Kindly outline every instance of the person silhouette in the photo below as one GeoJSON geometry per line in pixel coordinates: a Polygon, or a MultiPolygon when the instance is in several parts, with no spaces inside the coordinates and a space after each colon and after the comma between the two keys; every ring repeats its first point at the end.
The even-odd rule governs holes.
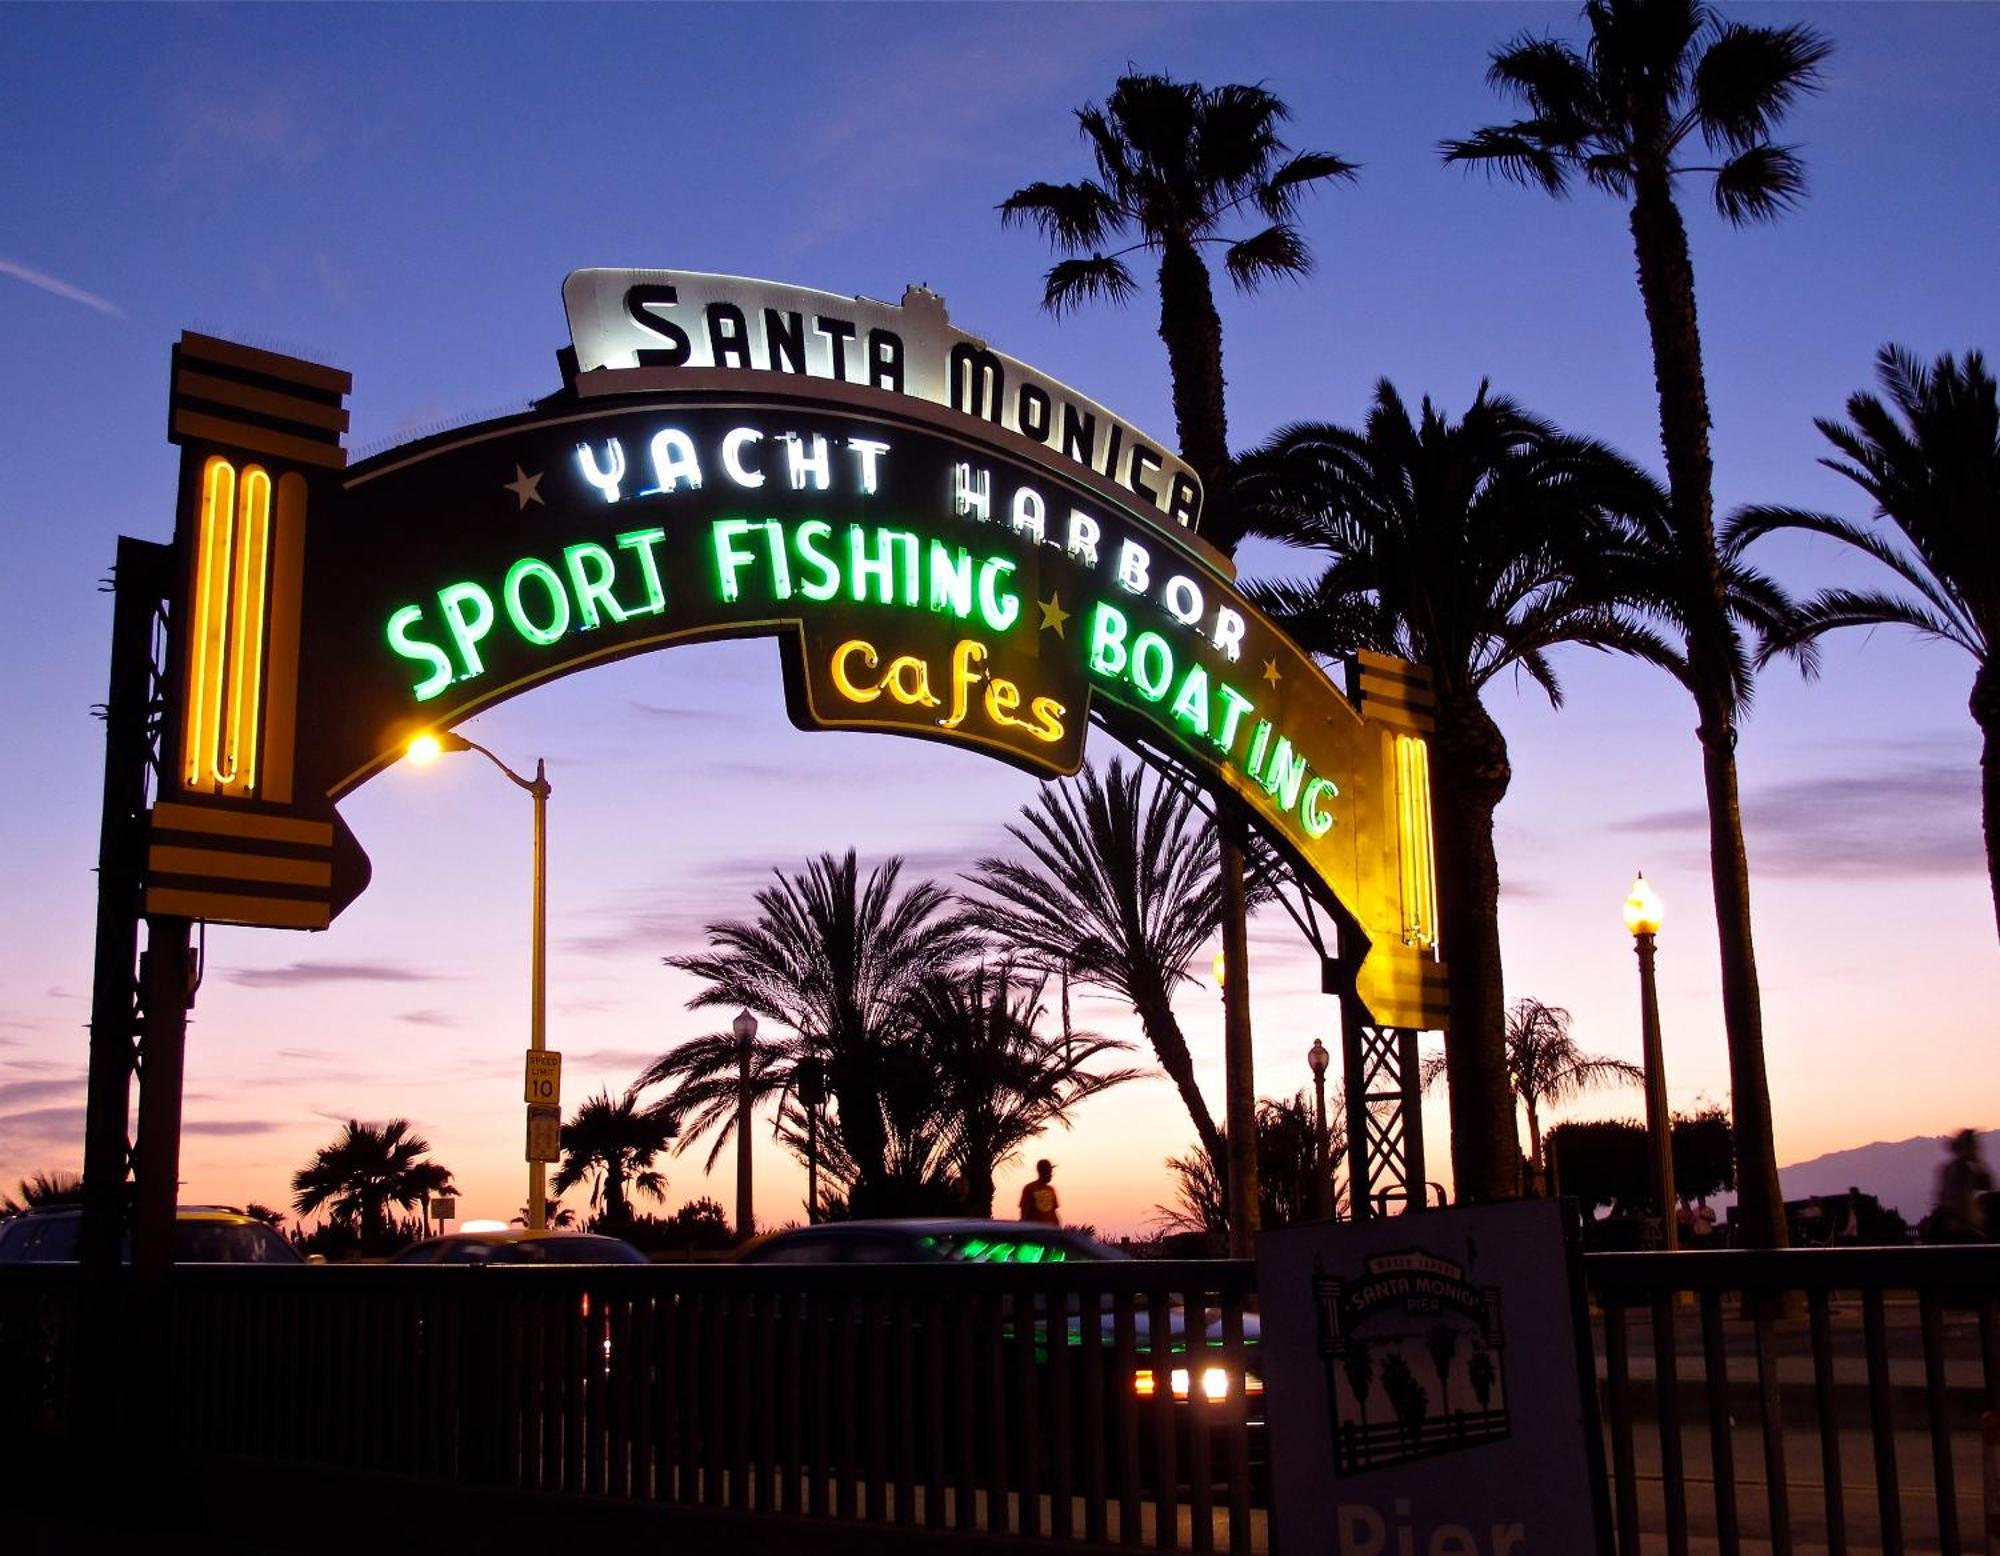
{"type": "Polygon", "coordinates": [[[1955,1135],[1949,1144],[1947,1161],[1939,1171],[1935,1204],[1930,1222],[1930,1240],[1940,1242],[1983,1241],[1987,1234],[1985,1208],[1980,1197],[1994,1188],[1993,1176],[1980,1157],[1978,1131],[1967,1128],[1955,1135]]]}
{"type": "Polygon", "coordinates": [[[1021,1221],[1053,1225],[1060,1225],[1058,1196],[1052,1185],[1053,1163],[1046,1159],[1041,1159],[1036,1164],[1037,1178],[1023,1189],[1020,1198],[1020,1217],[1021,1221]]]}

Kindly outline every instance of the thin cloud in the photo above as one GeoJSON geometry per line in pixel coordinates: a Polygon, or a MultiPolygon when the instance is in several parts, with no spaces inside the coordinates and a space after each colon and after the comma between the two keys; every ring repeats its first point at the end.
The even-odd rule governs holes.
{"type": "Polygon", "coordinates": [[[215,1120],[183,1122],[182,1128],[183,1134],[226,1137],[247,1136],[274,1132],[280,1127],[276,1122],[264,1120],[215,1120]]]}
{"type": "Polygon", "coordinates": [[[161,192],[171,194],[197,182],[232,183],[274,171],[287,174],[299,172],[318,158],[323,141],[310,124],[308,102],[314,95],[301,80],[242,81],[228,94],[188,91],[176,94],[167,104],[162,142],[166,151],[156,176],[161,192]]]}
{"type": "Polygon", "coordinates": [[[86,1114],[84,1106],[30,1109],[10,1114],[0,1114],[0,1139],[5,1139],[15,1150],[23,1147],[80,1146],[86,1114]]]}
{"type": "Polygon", "coordinates": [[[80,1073],[56,1078],[19,1081],[0,1086],[0,1107],[12,1107],[76,1094],[82,1090],[86,1080],[80,1073]]]}
{"type": "Polygon", "coordinates": [[[294,963],[277,968],[230,970],[224,975],[232,982],[251,988],[291,987],[335,983],[415,983],[437,981],[444,975],[419,970],[392,963],[294,963]]]}
{"type": "Polygon", "coordinates": [[[436,1008],[423,1008],[399,1013],[397,1019],[412,1024],[444,1028],[455,1028],[463,1024],[460,1017],[449,1011],[436,1008]]]}
{"type": "Polygon", "coordinates": [[[648,1049],[610,1047],[580,1052],[570,1052],[566,1058],[566,1063],[572,1066],[612,1069],[640,1069],[651,1064],[664,1050],[660,1048],[648,1049]]]}
{"type": "Polygon", "coordinates": [[[66,281],[0,257],[0,273],[11,277],[65,300],[78,303],[108,316],[123,319],[126,315],[122,308],[109,300],[66,281]]]}
{"type": "Polygon", "coordinates": [[[649,718],[687,722],[720,722],[733,719],[735,715],[709,709],[679,705],[655,704],[628,698],[627,706],[633,713],[649,718]]]}
{"type": "MultiPolygon", "coordinates": [[[[1958,764],[1911,764],[1899,768],[1810,778],[1761,788],[1743,801],[1745,826],[1756,870],[1776,876],[1840,877],[1849,879],[1934,878],[1984,874],[1985,858],[1980,840],[1976,773],[1958,764]]],[[[1705,808],[1690,806],[1645,814],[1612,825],[1614,831],[1706,839],[1708,818],[1705,808]]]]}

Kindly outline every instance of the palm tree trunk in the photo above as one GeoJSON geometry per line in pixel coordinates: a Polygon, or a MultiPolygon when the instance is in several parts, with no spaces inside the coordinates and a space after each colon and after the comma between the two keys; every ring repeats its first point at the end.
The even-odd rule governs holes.
{"type": "Polygon", "coordinates": [[[1989,660],[1982,664],[1976,676],[1970,709],[1982,732],[1982,820],[1991,892],[1994,900],[1996,927],[2000,927],[2000,673],[1989,660]]]}
{"type": "Polygon", "coordinates": [[[1777,1248],[1787,1241],[1771,1117],[1750,907],[1749,874],[1743,837],[1735,762],[1734,695],[1727,676],[1730,648],[1713,527],[1710,425],[1691,263],[1684,229],[1662,160],[1636,178],[1631,220],[1641,291],[1651,338],[1673,524],[1688,556],[1702,570],[1685,604],[1710,824],[1711,871],[1720,946],[1724,1016],[1732,1080],[1732,1110],[1746,1243],[1751,1247],[1777,1248]]]}
{"type": "Polygon", "coordinates": [[[1525,1103],[1530,1139],[1530,1157],[1531,1173],[1530,1192],[1537,1197],[1547,1194],[1547,1177],[1544,1166],[1542,1137],[1536,1105],[1532,1098],[1528,1098],[1525,1103]]]}
{"type": "Polygon", "coordinates": [[[1453,1176],[1458,1200],[1476,1202],[1513,1198],[1519,1194],[1519,1155],[1513,1092],[1507,1068],[1503,970],[1498,927],[1499,880],[1493,838],[1494,814],[1512,778],[1503,735],[1474,695],[1439,690],[1435,783],[1441,940],[1450,965],[1449,1028],[1446,1040],[1453,1176]]]}
{"type": "Polygon", "coordinates": [[[1226,1200],[1228,1208],[1230,1255],[1237,1258],[1253,1257],[1260,1224],[1254,1064],[1249,1007],[1247,937],[1247,897],[1244,878],[1246,837],[1243,820],[1230,809],[1221,809],[1217,817],[1225,967],[1224,989],[1226,1102],[1228,1161],[1226,1200]]]}
{"type": "Polygon", "coordinates": [[[1240,537],[1228,515],[1225,488],[1229,463],[1221,321],[1214,302],[1209,272],[1193,245],[1170,242],[1163,249],[1158,278],[1161,303],[1160,335],[1168,353],[1172,396],[1181,455],[1196,470],[1204,485],[1204,505],[1200,533],[1204,539],[1229,555],[1240,537]]]}
{"type": "Polygon", "coordinates": [[[1199,1141],[1213,1163],[1225,1164],[1224,1143],[1195,1079],[1187,1043],[1163,990],[1136,990],[1133,1002],[1147,1036],[1161,1067],[1175,1083],[1195,1127],[1199,1141]]]}

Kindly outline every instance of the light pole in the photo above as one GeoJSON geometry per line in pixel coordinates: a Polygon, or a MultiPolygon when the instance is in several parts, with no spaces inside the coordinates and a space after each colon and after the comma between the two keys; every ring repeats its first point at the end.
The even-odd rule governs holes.
{"type": "Polygon", "coordinates": [[[1325,1078],[1331,1055],[1317,1036],[1308,1051],[1307,1061],[1312,1074],[1315,1092],[1314,1181],[1315,1214],[1317,1219],[1328,1220],[1333,1216],[1333,1197],[1328,1150],[1325,1099],[1325,1078]]]}
{"type": "Polygon", "coordinates": [[[754,1230],[752,1203],[751,1115],[752,1105],[751,1075],[752,1047],[758,1028],[757,1018],[745,1008],[733,1018],[732,1027],[738,1049],[736,1234],[739,1242],[747,1242],[754,1230]]]}
{"type": "MultiPolygon", "coordinates": [[[[538,1053],[546,1050],[546,808],[551,788],[546,776],[544,759],[538,757],[533,780],[522,777],[484,746],[452,731],[422,732],[410,740],[406,754],[419,766],[427,765],[444,752],[475,751],[488,759],[506,778],[530,795],[533,802],[533,849],[530,1050],[538,1053]]],[[[538,1160],[529,1162],[529,1196],[526,1209],[529,1226],[547,1228],[546,1166],[538,1160]]]]}
{"type": "Polygon", "coordinates": [[[1623,909],[1624,923],[1634,937],[1639,969],[1644,1073],[1647,1099],[1647,1125],[1653,1199],[1662,1221],[1662,1248],[1671,1252],[1678,1247],[1670,1116],[1668,1107],[1655,975],[1655,937],[1663,919],[1663,904],[1641,874],[1637,875],[1623,909]]]}

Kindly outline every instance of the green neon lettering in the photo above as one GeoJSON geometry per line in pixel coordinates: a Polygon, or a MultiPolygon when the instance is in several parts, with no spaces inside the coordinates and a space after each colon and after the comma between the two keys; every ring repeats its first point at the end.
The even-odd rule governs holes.
{"type": "Polygon", "coordinates": [[[1089,665],[1093,672],[1105,677],[1116,677],[1124,672],[1128,659],[1125,641],[1129,629],[1127,620],[1123,613],[1112,605],[1100,601],[1096,605],[1091,618],[1089,646],[1089,665]]]}
{"type": "Polygon", "coordinates": [[[1260,721],[1254,729],[1249,752],[1244,768],[1246,775],[1253,780],[1260,780],[1262,766],[1272,729],[1270,721],[1260,721]]]}
{"type": "Polygon", "coordinates": [[[997,634],[1006,632],[1019,617],[1021,607],[1019,597],[1011,589],[1001,593],[999,583],[1016,570],[1016,564],[1009,558],[991,557],[981,563],[979,575],[979,606],[981,618],[989,630],[997,634]]]}
{"type": "Polygon", "coordinates": [[[724,603],[733,603],[739,598],[738,573],[756,560],[753,552],[739,548],[735,542],[756,527],[755,522],[745,519],[728,519],[715,522],[712,528],[712,545],[717,574],[719,595],[724,603]]]}
{"type": "Polygon", "coordinates": [[[1159,634],[1148,631],[1138,635],[1133,644],[1131,660],[1131,680],[1142,695],[1152,702],[1159,702],[1167,693],[1174,672],[1172,649],[1159,634]]]}
{"type": "Polygon", "coordinates": [[[1332,828],[1335,819],[1324,808],[1323,800],[1327,797],[1338,797],[1338,786],[1331,780],[1323,776],[1313,778],[1306,786],[1300,807],[1301,823],[1308,836],[1315,839],[1322,837],[1332,828]]]}
{"type": "Polygon", "coordinates": [[[789,599],[792,592],[791,578],[786,551],[784,528],[778,520],[767,520],[764,524],[772,576],[774,598],[781,600],[789,599]]]}
{"type": "Polygon", "coordinates": [[[453,681],[453,669],[450,657],[438,646],[412,634],[411,629],[424,618],[422,606],[408,605],[398,610],[389,618],[386,629],[389,645],[399,656],[426,664],[430,667],[428,674],[413,687],[413,695],[419,703],[434,698],[453,681]]]}
{"type": "Polygon", "coordinates": [[[1267,793],[1279,799],[1282,808],[1288,812],[1297,805],[1308,766],[1302,754],[1296,752],[1287,738],[1281,735],[1272,751],[1269,768],[1260,781],[1267,793]]]}
{"type": "Polygon", "coordinates": [[[1215,735],[1215,742],[1225,754],[1233,750],[1237,732],[1243,713],[1254,711],[1254,704],[1226,682],[1218,682],[1215,689],[1225,705],[1221,724],[1215,735]]]}
{"type": "Polygon", "coordinates": [[[824,520],[808,520],[798,525],[793,533],[793,539],[801,562],[811,576],[802,576],[798,584],[799,592],[811,601],[822,602],[831,599],[839,592],[840,576],[837,563],[820,547],[833,536],[833,526],[824,520]]]}
{"type": "Polygon", "coordinates": [[[1190,668],[1172,702],[1171,711],[1193,735],[1206,736],[1210,733],[1209,686],[1207,672],[1198,664],[1190,668]]]}
{"type": "Polygon", "coordinates": [[[503,603],[510,621],[517,633],[530,643],[546,647],[561,638],[569,628],[571,615],[570,604],[559,575],[544,561],[532,557],[519,560],[510,569],[503,585],[503,603]],[[531,620],[521,599],[521,586],[530,579],[540,583],[548,593],[549,620],[544,626],[531,620]]]}
{"type": "Polygon", "coordinates": [[[476,583],[462,582],[448,586],[439,592],[438,599],[454,644],[458,650],[461,669],[459,679],[466,679],[481,673],[485,667],[476,646],[489,633],[494,622],[493,603],[487,591],[476,583]]]}
{"type": "Polygon", "coordinates": [[[934,539],[929,549],[929,609],[936,613],[949,613],[961,620],[970,616],[973,606],[973,567],[969,553],[964,547],[953,549],[934,539]]]}
{"type": "Polygon", "coordinates": [[[612,594],[612,584],[616,574],[616,562],[608,550],[593,542],[580,542],[565,548],[563,554],[569,577],[573,586],[582,629],[593,629],[600,625],[599,607],[612,624],[623,622],[629,613],[619,606],[612,594]]]}
{"type": "MultiPolygon", "coordinates": [[[[870,580],[874,583],[877,604],[888,605],[894,603],[896,551],[900,533],[884,529],[871,531],[855,524],[849,527],[849,561],[848,582],[852,599],[859,604],[868,601],[870,580]]],[[[914,536],[907,537],[914,548],[914,536]]]]}
{"type": "Polygon", "coordinates": [[[621,533],[614,538],[619,549],[633,551],[638,558],[647,595],[647,605],[628,612],[629,615],[662,614],[665,608],[665,596],[654,548],[665,540],[665,530],[660,528],[621,533]]]}

